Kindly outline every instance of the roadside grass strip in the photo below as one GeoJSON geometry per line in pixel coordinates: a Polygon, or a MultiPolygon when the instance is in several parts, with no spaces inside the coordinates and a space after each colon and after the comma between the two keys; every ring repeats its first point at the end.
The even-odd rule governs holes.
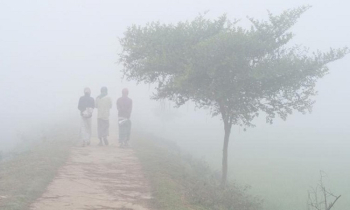
{"type": "Polygon", "coordinates": [[[210,167],[205,162],[192,157],[192,156],[183,152],[175,143],[160,139],[150,134],[145,134],[139,133],[133,137],[133,146],[136,153],[141,162],[146,175],[150,182],[153,192],[153,208],[160,210],[253,210],[262,209],[262,200],[249,194],[249,187],[240,187],[233,183],[229,183],[224,189],[220,186],[220,173],[212,171],[210,167]]]}
{"type": "Polygon", "coordinates": [[[42,195],[46,188],[56,175],[58,170],[66,161],[69,155],[69,150],[72,145],[71,139],[60,139],[57,136],[54,140],[42,142],[42,141],[35,142],[27,149],[19,153],[12,154],[11,157],[4,161],[0,162],[0,209],[5,210],[20,210],[29,209],[30,204],[42,195]]]}

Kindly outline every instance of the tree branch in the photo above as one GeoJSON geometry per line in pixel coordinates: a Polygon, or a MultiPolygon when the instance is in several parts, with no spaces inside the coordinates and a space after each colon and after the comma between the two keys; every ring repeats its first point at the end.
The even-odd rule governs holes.
{"type": "Polygon", "coordinates": [[[333,207],[336,202],[341,196],[340,194],[339,196],[337,196],[335,200],[331,203],[327,209],[328,210],[329,210],[333,207]]]}

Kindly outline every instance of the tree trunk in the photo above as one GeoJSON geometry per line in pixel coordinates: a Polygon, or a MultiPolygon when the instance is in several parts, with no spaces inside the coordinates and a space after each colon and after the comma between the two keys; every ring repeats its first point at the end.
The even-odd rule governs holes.
{"type": "Polygon", "coordinates": [[[229,123],[227,119],[224,119],[224,128],[225,132],[224,139],[223,150],[222,167],[222,173],[221,186],[224,187],[225,187],[227,179],[228,163],[228,149],[229,139],[231,131],[232,124],[229,123]]]}

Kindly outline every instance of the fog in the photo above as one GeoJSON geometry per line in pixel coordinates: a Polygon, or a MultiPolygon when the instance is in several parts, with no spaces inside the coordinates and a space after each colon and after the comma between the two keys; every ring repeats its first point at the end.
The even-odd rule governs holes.
{"type": "MultiPolygon", "coordinates": [[[[118,60],[118,53],[121,49],[117,40],[131,24],[143,25],[151,21],[160,21],[166,23],[174,23],[194,18],[200,13],[207,11],[206,17],[215,18],[225,13],[230,19],[241,19],[240,25],[248,26],[247,16],[262,19],[267,18],[267,9],[276,14],[284,10],[302,5],[309,4],[314,6],[303,15],[293,29],[296,36],[293,40],[293,44],[302,44],[313,50],[317,49],[324,50],[350,45],[349,3],[344,0],[293,0],[279,1],[275,0],[199,1],[162,1],[158,0],[140,1],[65,1],[0,1],[0,117],[0,150],[6,151],[23,142],[22,135],[39,135],[46,126],[54,126],[60,123],[70,123],[78,127],[79,119],[77,104],[85,86],[91,88],[93,97],[97,96],[101,87],[106,86],[114,103],[111,117],[116,118],[115,100],[121,95],[121,88],[128,87],[134,103],[132,118],[134,127],[177,142],[185,150],[207,161],[216,169],[220,168],[223,133],[223,127],[219,118],[211,118],[207,111],[195,109],[191,103],[187,104],[179,109],[172,108],[173,104],[166,101],[158,102],[148,99],[152,93],[152,87],[122,80],[118,60]]],[[[343,59],[330,64],[330,74],[320,80],[317,86],[318,93],[312,114],[303,115],[296,112],[285,121],[276,119],[273,125],[266,124],[263,117],[256,120],[256,128],[249,128],[245,133],[241,127],[233,127],[229,150],[230,176],[239,182],[252,185],[253,191],[267,199],[276,199],[273,194],[263,191],[269,188],[289,197],[290,203],[297,202],[294,197],[305,198],[308,185],[315,184],[319,170],[324,170],[329,173],[331,184],[345,197],[338,203],[344,206],[348,205],[350,193],[343,185],[349,186],[350,171],[348,167],[350,158],[350,118],[350,85],[347,80],[350,76],[350,56],[343,59]],[[283,184],[301,187],[293,191],[291,187],[286,187],[285,191],[274,190],[283,184]],[[268,183],[266,176],[279,176],[274,183],[268,183]],[[285,167],[294,167],[298,170],[284,171],[285,167]],[[286,174],[296,174],[284,179],[279,177],[286,174]],[[300,176],[301,170],[305,170],[309,174],[300,176]]],[[[270,204],[271,209],[280,207],[276,204],[270,204]]],[[[299,203],[294,206],[305,207],[304,203],[299,203]]]]}

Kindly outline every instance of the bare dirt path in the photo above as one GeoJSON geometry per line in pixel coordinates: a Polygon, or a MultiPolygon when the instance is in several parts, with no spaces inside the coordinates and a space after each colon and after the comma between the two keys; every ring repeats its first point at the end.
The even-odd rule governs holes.
{"type": "Polygon", "coordinates": [[[101,209],[116,210],[148,210],[147,204],[151,198],[149,186],[142,172],[141,166],[132,149],[122,149],[115,146],[101,147],[93,146],[87,147],[76,147],[72,149],[71,155],[66,165],[60,169],[57,176],[48,187],[47,191],[35,202],[30,207],[31,210],[76,210],[80,209],[89,210],[101,209]]]}

